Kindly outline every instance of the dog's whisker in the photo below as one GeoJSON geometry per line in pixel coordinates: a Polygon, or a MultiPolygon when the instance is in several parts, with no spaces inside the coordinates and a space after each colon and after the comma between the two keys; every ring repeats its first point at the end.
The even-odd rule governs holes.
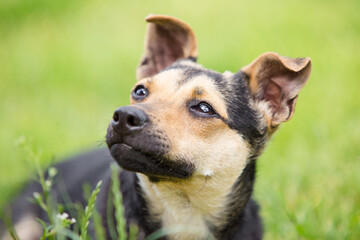
{"type": "Polygon", "coordinates": [[[192,193],[192,195],[196,195],[200,193],[205,187],[206,184],[209,177],[210,176],[205,176],[204,178],[204,182],[200,189],[196,192],[194,193],[192,193]]]}
{"type": "Polygon", "coordinates": [[[97,143],[97,147],[101,147],[102,145],[106,144],[106,137],[104,137],[106,136],[102,137],[98,140],[96,141],[97,143]]]}

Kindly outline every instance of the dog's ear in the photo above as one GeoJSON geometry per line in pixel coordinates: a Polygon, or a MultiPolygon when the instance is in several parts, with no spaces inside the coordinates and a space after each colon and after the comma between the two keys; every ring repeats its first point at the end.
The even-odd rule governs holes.
{"type": "Polygon", "coordinates": [[[260,104],[265,102],[266,109],[265,110],[269,128],[273,128],[277,126],[282,122],[290,120],[293,114],[299,91],[303,88],[309,77],[311,72],[311,58],[295,58],[297,59],[281,56],[276,53],[269,52],[260,56],[247,66],[243,67],[241,71],[247,75],[248,82],[252,96],[254,97],[256,103],[260,104]]]}
{"type": "Polygon", "coordinates": [[[176,18],[162,15],[151,15],[145,18],[148,23],[145,41],[145,50],[137,70],[137,79],[139,80],[146,77],[151,77],[170,65],[177,60],[183,58],[190,58],[196,61],[197,53],[197,46],[195,36],[190,26],[184,22],[176,18]]]}

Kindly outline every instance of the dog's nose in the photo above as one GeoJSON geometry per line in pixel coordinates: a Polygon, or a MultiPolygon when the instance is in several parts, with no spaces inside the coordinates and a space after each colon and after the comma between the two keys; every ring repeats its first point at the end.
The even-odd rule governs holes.
{"type": "Polygon", "coordinates": [[[128,106],[118,108],[113,115],[113,119],[111,122],[111,124],[114,130],[122,134],[128,134],[142,129],[148,121],[148,117],[146,113],[142,110],[134,107],[128,106]]]}

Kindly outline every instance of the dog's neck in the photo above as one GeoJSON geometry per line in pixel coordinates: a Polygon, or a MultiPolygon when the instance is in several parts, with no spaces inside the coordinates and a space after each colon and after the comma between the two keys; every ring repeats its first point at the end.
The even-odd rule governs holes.
{"type": "MultiPolygon", "coordinates": [[[[211,234],[216,236],[227,229],[230,223],[240,216],[245,205],[251,196],[252,188],[252,183],[245,187],[244,182],[249,182],[249,179],[243,179],[249,177],[248,165],[240,176],[233,178],[226,176],[220,176],[205,178],[196,178],[189,180],[177,182],[169,181],[160,181],[156,183],[151,182],[145,175],[138,174],[140,185],[144,193],[144,197],[147,202],[151,221],[159,222],[163,228],[177,232],[176,234],[170,235],[170,239],[199,239],[204,238],[211,234]],[[225,182],[224,179],[230,179],[225,182]]],[[[251,176],[254,171],[251,170],[251,176]]]]}

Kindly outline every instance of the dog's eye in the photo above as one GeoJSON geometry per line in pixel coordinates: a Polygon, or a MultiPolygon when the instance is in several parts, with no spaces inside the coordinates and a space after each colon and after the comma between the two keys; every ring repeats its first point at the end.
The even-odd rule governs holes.
{"type": "Polygon", "coordinates": [[[191,110],[198,113],[202,115],[208,116],[217,115],[213,108],[212,109],[211,105],[205,102],[201,102],[196,104],[191,104],[190,107],[191,110]]]}
{"type": "Polygon", "coordinates": [[[133,90],[132,95],[135,100],[141,100],[145,98],[148,94],[148,90],[142,85],[139,85],[133,90]]]}

